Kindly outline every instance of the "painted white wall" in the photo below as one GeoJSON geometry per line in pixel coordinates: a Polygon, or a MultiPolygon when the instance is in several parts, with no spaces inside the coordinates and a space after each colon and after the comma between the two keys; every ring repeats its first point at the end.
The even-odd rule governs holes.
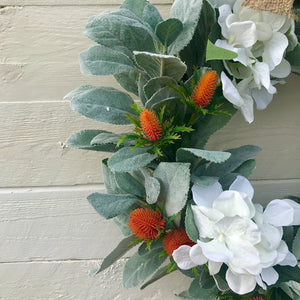
{"type": "MultiPolygon", "coordinates": [[[[176,273],[144,290],[123,290],[121,281],[124,258],[96,278],[89,278],[88,271],[100,263],[122,237],[115,225],[97,215],[85,199],[91,192],[104,190],[100,162],[105,154],[69,149],[64,147],[64,142],[71,133],[84,128],[108,129],[107,125],[86,119],[72,112],[67,101],[62,99],[65,94],[82,84],[118,86],[111,77],[83,77],[79,72],[78,53],[94,44],[81,34],[88,17],[104,10],[115,10],[122,0],[0,0],[0,30],[0,299],[101,299],[105,300],[146,299],[177,299],[172,295],[188,288],[190,280],[176,273]]],[[[255,199],[263,203],[278,197],[300,193],[300,111],[299,92],[300,76],[291,75],[286,85],[279,87],[279,93],[266,111],[256,112],[254,124],[248,125],[238,113],[229,124],[209,141],[207,149],[221,150],[246,144],[256,144],[264,149],[257,159],[258,166],[252,178],[256,191],[255,199]]],[[[163,15],[167,16],[171,0],[153,0],[158,6],[163,15]]],[[[115,126],[114,131],[120,130],[115,126]]]]}

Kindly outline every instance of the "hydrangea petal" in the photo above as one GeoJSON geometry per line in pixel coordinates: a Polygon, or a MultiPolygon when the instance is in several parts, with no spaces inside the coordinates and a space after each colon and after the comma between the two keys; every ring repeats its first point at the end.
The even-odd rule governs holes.
{"type": "Polygon", "coordinates": [[[232,190],[247,194],[250,199],[252,199],[254,194],[254,190],[250,182],[246,177],[239,175],[236,178],[229,188],[229,190],[232,190]]]}
{"type": "Polygon", "coordinates": [[[238,294],[243,295],[241,294],[246,294],[254,290],[256,285],[256,276],[240,274],[234,274],[229,268],[226,273],[226,280],[228,284],[232,291],[238,294]]]}
{"type": "Polygon", "coordinates": [[[230,25],[228,33],[229,44],[230,44],[236,47],[243,48],[248,48],[252,46],[256,43],[257,40],[256,27],[255,23],[251,21],[245,21],[243,22],[235,22],[230,25]]]}
{"type": "Polygon", "coordinates": [[[189,254],[191,247],[187,245],[182,245],[184,246],[181,246],[175,250],[174,250],[172,255],[174,260],[180,269],[185,270],[187,270],[197,266],[191,259],[189,254]]]}
{"type": "Polygon", "coordinates": [[[260,41],[267,41],[272,37],[273,31],[271,26],[270,25],[270,24],[263,22],[256,22],[257,35],[257,39],[260,41]]]}
{"type": "Polygon", "coordinates": [[[216,262],[229,262],[233,257],[233,253],[230,251],[228,249],[224,243],[217,240],[213,240],[209,242],[204,242],[198,241],[198,244],[201,246],[203,254],[210,260],[212,260],[216,262]]]}
{"type": "Polygon", "coordinates": [[[274,70],[272,70],[270,74],[274,77],[279,78],[284,78],[288,76],[291,72],[291,66],[289,62],[285,59],[282,59],[281,63],[280,64],[276,66],[274,70]]]}
{"type": "Polygon", "coordinates": [[[265,47],[263,55],[263,62],[265,62],[268,64],[271,71],[278,65],[281,63],[285,51],[288,46],[288,41],[287,37],[283,34],[279,32],[275,32],[272,37],[269,41],[265,43],[265,47]]]}
{"type": "Polygon", "coordinates": [[[219,7],[219,15],[218,22],[220,26],[222,31],[222,35],[226,38],[228,37],[227,35],[227,31],[226,20],[229,15],[232,14],[231,7],[228,5],[226,4],[219,7]]]}
{"type": "Polygon", "coordinates": [[[198,265],[202,265],[206,263],[207,263],[208,259],[204,256],[200,245],[196,244],[197,245],[192,246],[189,253],[191,259],[194,263],[198,265]]]}
{"type": "Polygon", "coordinates": [[[268,93],[268,91],[264,88],[263,87],[260,89],[252,89],[251,93],[254,100],[256,104],[256,108],[259,110],[264,110],[269,104],[272,100],[273,98],[273,94],[268,93]]]}
{"type": "Polygon", "coordinates": [[[234,105],[238,107],[241,107],[244,103],[243,99],[239,93],[237,89],[232,82],[226,75],[223,71],[221,74],[222,87],[224,96],[224,97],[234,105]]]}
{"type": "Polygon", "coordinates": [[[262,279],[267,285],[271,285],[276,283],[279,278],[279,276],[278,274],[273,267],[269,267],[262,270],[261,275],[262,279]]]}
{"type": "Polygon", "coordinates": [[[290,252],[288,252],[286,256],[279,264],[279,265],[284,266],[290,266],[295,267],[297,264],[297,259],[294,254],[293,254],[290,252]]]}
{"type": "Polygon", "coordinates": [[[208,263],[208,267],[210,275],[214,275],[218,273],[219,272],[221,268],[223,263],[221,262],[215,262],[211,260],[209,260],[208,263]]]}
{"type": "Polygon", "coordinates": [[[192,209],[195,223],[200,233],[202,238],[210,238],[215,236],[216,234],[216,230],[215,225],[216,219],[220,219],[224,216],[219,212],[212,209],[210,209],[206,208],[205,213],[209,215],[211,217],[210,218],[204,214],[199,206],[192,205],[192,209]]]}
{"type": "Polygon", "coordinates": [[[300,225],[300,205],[294,201],[293,201],[289,199],[285,199],[279,200],[280,199],[275,199],[270,202],[267,206],[264,212],[264,216],[265,222],[266,222],[275,226],[281,226],[300,225]]]}
{"type": "Polygon", "coordinates": [[[193,185],[192,189],[193,199],[195,203],[199,206],[213,207],[212,206],[213,201],[223,192],[223,190],[221,185],[218,181],[212,185],[208,186],[205,186],[193,185]]]}
{"type": "Polygon", "coordinates": [[[247,202],[245,202],[242,196],[239,192],[230,190],[231,191],[225,191],[215,200],[213,204],[213,208],[221,212],[226,216],[231,217],[235,216],[248,217],[251,215],[254,216],[254,207],[252,207],[250,211],[250,209],[247,202]]]}

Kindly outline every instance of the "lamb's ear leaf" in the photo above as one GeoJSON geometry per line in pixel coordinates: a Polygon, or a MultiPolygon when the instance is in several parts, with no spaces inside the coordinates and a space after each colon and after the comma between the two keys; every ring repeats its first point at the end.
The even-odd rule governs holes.
{"type": "Polygon", "coordinates": [[[98,213],[105,218],[108,219],[115,217],[121,214],[125,211],[131,206],[139,200],[136,196],[129,194],[108,194],[94,193],[90,195],[87,198],[89,202],[98,213]]]}
{"type": "Polygon", "coordinates": [[[83,75],[112,75],[128,71],[134,70],[134,65],[131,59],[121,51],[117,51],[107,47],[100,45],[94,46],[80,53],[80,69],[83,75]]]}
{"type": "Polygon", "coordinates": [[[187,68],[186,66],[178,57],[170,55],[165,55],[147,52],[134,51],[134,58],[138,66],[146,72],[149,76],[151,78],[166,76],[170,77],[177,81],[179,81],[185,73],[187,68]]]}
{"type": "Polygon", "coordinates": [[[66,98],[70,97],[72,99],[71,104],[71,108],[75,111],[87,117],[95,120],[101,122],[119,125],[129,124],[132,122],[125,115],[133,115],[138,116],[137,112],[130,106],[135,103],[132,98],[127,94],[125,93],[110,87],[95,87],[87,85],[86,86],[82,86],[68,94],[66,98]]]}
{"type": "Polygon", "coordinates": [[[297,260],[300,260],[300,227],[299,227],[293,241],[292,250],[293,254],[296,256],[297,260]]]}
{"type": "Polygon", "coordinates": [[[210,5],[208,1],[204,0],[202,5],[200,17],[194,34],[192,39],[188,45],[180,52],[180,56],[183,61],[187,64],[188,68],[187,74],[190,76],[193,74],[195,67],[199,68],[205,63],[206,57],[206,49],[209,35],[212,29],[212,25],[216,23],[216,18],[215,9],[210,5]]]}
{"type": "Polygon", "coordinates": [[[93,139],[100,134],[104,133],[106,131],[100,130],[82,130],[73,134],[67,139],[66,144],[68,147],[77,149],[90,150],[98,151],[111,152],[115,152],[116,150],[116,145],[112,143],[107,143],[99,145],[94,145],[92,142],[93,139]]]}
{"type": "Polygon", "coordinates": [[[180,20],[179,20],[175,18],[170,18],[169,20],[163,21],[158,24],[157,25],[155,30],[156,34],[162,43],[163,45],[168,46],[175,40],[182,31],[183,29],[183,25],[180,20]]]}
{"type": "Polygon", "coordinates": [[[160,14],[156,8],[156,7],[146,0],[138,0],[140,1],[132,0],[125,0],[121,6],[121,8],[124,8],[129,10],[142,20],[148,23],[154,31],[157,24],[163,21],[163,20],[160,14]]]}
{"type": "Polygon", "coordinates": [[[205,175],[208,176],[217,176],[221,178],[222,177],[232,172],[241,166],[244,162],[257,155],[261,150],[262,149],[257,146],[251,145],[246,145],[238,148],[230,149],[225,151],[231,153],[231,157],[226,161],[225,162],[220,164],[216,164],[214,163],[207,167],[205,175]]]}
{"type": "Polygon", "coordinates": [[[125,147],[119,150],[110,157],[108,161],[108,165],[111,170],[118,172],[129,172],[134,171],[146,166],[150,163],[155,159],[157,158],[157,154],[151,154],[147,152],[148,149],[144,147],[143,148],[133,149],[129,148],[131,147],[125,147]]]}
{"type": "Polygon", "coordinates": [[[172,216],[176,214],[182,210],[186,203],[189,190],[190,180],[190,163],[175,163],[161,162],[155,170],[153,176],[159,180],[161,188],[159,199],[160,204],[165,203],[165,212],[168,217],[172,216]]]}
{"type": "Polygon", "coordinates": [[[122,240],[117,246],[109,255],[105,257],[100,267],[90,271],[90,276],[94,276],[103,271],[109,267],[115,262],[119,259],[127,252],[133,247],[137,244],[132,243],[137,239],[135,235],[130,235],[122,240]]]}
{"type": "Polygon", "coordinates": [[[183,48],[187,46],[191,40],[195,32],[201,12],[203,0],[175,0],[172,6],[171,11],[171,18],[176,18],[181,21],[183,25],[183,29],[179,35],[174,42],[170,45],[168,49],[168,53],[173,54],[180,52],[183,48]]]}
{"type": "MultiPolygon", "coordinates": [[[[155,52],[155,47],[153,41],[157,39],[151,26],[140,18],[134,13],[128,9],[122,8],[117,11],[111,12],[104,12],[96,16],[89,18],[89,19],[84,32],[88,37],[99,44],[124,54],[131,58],[133,50],[155,52]]],[[[142,1],[138,1],[139,4],[142,1]]]]}
{"type": "Polygon", "coordinates": [[[146,254],[141,256],[139,253],[134,254],[126,263],[124,268],[123,275],[123,284],[125,288],[130,288],[135,287],[139,285],[145,281],[150,275],[154,273],[157,269],[165,260],[167,256],[160,256],[164,248],[158,248],[151,250],[146,254]]]}
{"type": "Polygon", "coordinates": [[[179,148],[176,153],[176,160],[180,162],[190,162],[192,163],[195,159],[196,158],[201,158],[206,160],[207,161],[216,163],[220,163],[224,162],[230,158],[231,154],[231,153],[227,152],[217,151],[211,151],[199,149],[191,148],[179,148]]]}
{"type": "Polygon", "coordinates": [[[195,241],[196,243],[199,238],[199,232],[194,221],[194,217],[191,205],[188,205],[186,210],[185,223],[185,228],[187,233],[191,240],[195,241]]]}

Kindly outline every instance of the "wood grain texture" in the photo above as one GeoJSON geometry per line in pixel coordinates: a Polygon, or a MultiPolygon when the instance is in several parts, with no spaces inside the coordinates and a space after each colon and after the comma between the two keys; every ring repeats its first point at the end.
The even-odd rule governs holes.
{"type": "Polygon", "coordinates": [[[40,299],[95,300],[160,300],[162,299],[175,300],[179,298],[173,295],[189,288],[191,280],[178,271],[174,272],[143,290],[136,288],[126,290],[122,285],[122,270],[126,260],[120,260],[107,270],[93,278],[89,277],[88,272],[97,266],[99,262],[95,261],[48,262],[28,263],[0,264],[0,298],[7,300],[17,300],[22,299],[27,300],[40,299]]]}
{"type": "MultiPolygon", "coordinates": [[[[86,199],[90,193],[104,191],[103,185],[89,186],[61,187],[0,189],[0,238],[1,242],[0,251],[0,262],[46,261],[76,259],[92,259],[103,258],[122,240],[122,235],[112,220],[106,220],[96,213],[86,199]]],[[[289,194],[300,196],[299,189],[300,180],[290,180],[280,181],[253,181],[255,192],[254,201],[265,204],[276,198],[283,198],[289,194]]]]}
{"type": "MultiPolygon", "coordinates": [[[[67,93],[81,85],[87,84],[120,87],[112,77],[94,76],[85,77],[80,74],[78,57],[80,52],[95,44],[82,34],[88,18],[104,11],[112,11],[118,9],[109,5],[103,6],[80,6],[68,7],[44,6],[6,7],[0,10],[0,39],[6,43],[0,43],[0,101],[54,101],[61,100],[67,93]]],[[[169,12],[169,8],[165,6],[157,6],[165,18],[169,12]]]]}
{"type": "MultiPolygon", "coordinates": [[[[107,157],[107,153],[86,151],[64,148],[63,143],[71,134],[82,129],[97,129],[112,130],[116,132],[126,132],[129,127],[124,128],[96,122],[83,117],[71,111],[68,101],[35,102],[0,103],[0,165],[5,172],[0,172],[0,187],[68,185],[79,184],[90,184],[103,182],[100,166],[101,159],[107,157]]],[[[259,145],[264,150],[257,156],[257,167],[251,179],[300,179],[300,127],[298,95],[298,87],[299,77],[291,76],[287,85],[280,87],[280,97],[276,97],[271,104],[265,111],[255,112],[255,122],[250,125],[244,121],[239,112],[228,125],[212,137],[206,148],[212,150],[222,150],[248,144],[259,145]]]]}
{"type": "Polygon", "coordinates": [[[278,93],[266,110],[260,111],[255,110],[255,117],[254,122],[250,125],[244,121],[242,115],[238,111],[229,124],[212,136],[206,147],[208,149],[223,150],[250,144],[256,145],[262,148],[261,152],[257,157],[257,167],[253,174],[252,179],[291,179],[300,178],[300,117],[299,119],[300,112],[299,93],[300,75],[291,75],[288,79],[287,84],[278,87],[278,93]]]}
{"type": "MultiPolygon", "coordinates": [[[[0,0],[0,5],[5,6],[17,6],[15,5],[22,6],[67,6],[69,5],[74,6],[85,6],[90,5],[94,6],[107,5],[108,1],[106,0],[0,0]]],[[[172,4],[174,0],[150,0],[149,2],[153,4],[172,4]]],[[[123,0],[110,0],[109,3],[111,5],[118,5],[118,6],[123,3],[123,0]]]]}
{"type": "Polygon", "coordinates": [[[80,116],[71,110],[68,101],[60,102],[4,103],[0,104],[0,164],[1,168],[0,177],[0,187],[13,187],[67,185],[71,185],[102,182],[101,163],[102,159],[108,157],[108,153],[70,149],[64,146],[65,140],[73,133],[85,129],[101,129],[118,132],[124,130],[125,132],[129,130],[129,126],[115,126],[96,122],[80,116]]]}

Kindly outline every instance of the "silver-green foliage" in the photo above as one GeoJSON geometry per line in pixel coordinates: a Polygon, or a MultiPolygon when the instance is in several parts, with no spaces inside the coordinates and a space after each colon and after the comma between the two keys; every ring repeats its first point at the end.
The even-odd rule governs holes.
{"type": "Polygon", "coordinates": [[[156,249],[150,250],[147,254],[143,255],[139,255],[139,253],[134,254],[126,263],[124,268],[123,275],[123,284],[125,288],[130,288],[135,287],[139,285],[145,281],[150,275],[154,273],[157,269],[165,260],[167,256],[159,256],[163,250],[163,248],[156,249]]]}
{"type": "Polygon", "coordinates": [[[109,158],[108,163],[109,168],[114,171],[119,172],[128,172],[140,169],[141,168],[146,166],[155,159],[157,158],[157,154],[151,154],[147,152],[148,149],[144,147],[132,150],[130,147],[124,147],[115,153],[114,155],[109,158]]]}
{"type": "Polygon", "coordinates": [[[127,114],[136,115],[136,111],[130,106],[134,103],[131,97],[127,94],[123,92],[117,90],[113,88],[105,87],[95,87],[87,85],[86,86],[82,86],[75,90],[69,93],[66,97],[72,98],[71,104],[71,108],[75,111],[89,118],[102,122],[119,125],[126,124],[130,124],[130,122],[126,117],[127,114]]]}
{"type": "Polygon", "coordinates": [[[117,216],[121,214],[125,211],[131,206],[139,200],[136,196],[129,194],[108,194],[94,193],[90,195],[89,195],[87,199],[97,212],[102,216],[107,219],[109,219],[117,216]]]}
{"type": "Polygon", "coordinates": [[[159,180],[161,188],[159,198],[159,202],[165,206],[165,212],[167,216],[172,216],[176,214],[182,210],[186,203],[189,190],[190,180],[190,163],[173,163],[161,162],[158,166],[154,172],[154,176],[159,180]]]}

